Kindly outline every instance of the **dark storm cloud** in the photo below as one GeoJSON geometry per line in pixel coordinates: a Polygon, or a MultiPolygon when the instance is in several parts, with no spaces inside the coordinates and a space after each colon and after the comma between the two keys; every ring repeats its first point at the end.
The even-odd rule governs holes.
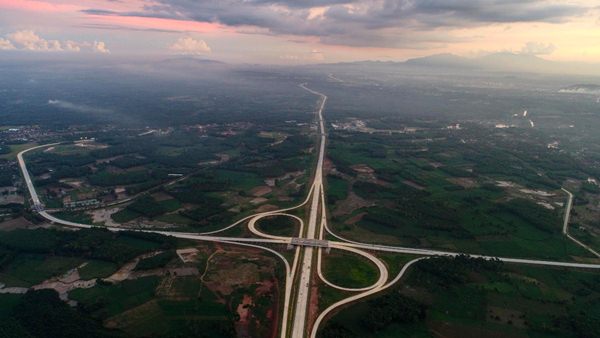
{"type": "MultiPolygon", "coordinates": [[[[139,28],[122,25],[106,24],[85,23],[78,25],[74,26],[83,28],[92,29],[108,30],[123,31],[148,32],[169,33],[181,33],[183,32],[180,30],[158,29],[156,28],[139,28]]],[[[191,32],[189,31],[182,31],[184,32],[191,32]]]]}
{"type": "MultiPolygon", "coordinates": [[[[500,23],[525,22],[560,22],[570,17],[585,13],[589,8],[568,4],[557,4],[536,0],[493,0],[471,1],[445,0],[422,0],[415,1],[408,7],[407,12],[420,17],[423,22],[433,25],[454,25],[461,26],[461,23],[500,23]]],[[[402,12],[402,8],[394,8],[394,13],[402,12]]],[[[396,3],[408,3],[408,1],[386,1],[396,3]]]]}
{"type": "Polygon", "coordinates": [[[334,5],[342,4],[346,4],[354,2],[353,0],[289,0],[283,1],[279,0],[249,0],[245,2],[257,5],[262,4],[276,5],[280,5],[292,8],[303,8],[320,7],[334,5]]]}
{"type": "Polygon", "coordinates": [[[530,22],[562,22],[574,16],[583,14],[591,8],[573,4],[559,4],[542,0],[348,0],[206,0],[202,1],[186,0],[158,0],[158,5],[146,6],[142,12],[118,13],[96,9],[90,9],[83,11],[89,14],[155,17],[216,23],[232,26],[252,26],[261,28],[273,34],[306,35],[321,37],[322,42],[358,46],[389,46],[404,45],[408,42],[418,42],[421,36],[424,43],[432,35],[427,33],[442,28],[470,27],[501,23],[530,22]],[[327,6],[327,10],[321,15],[312,18],[310,8],[327,6]],[[402,33],[392,34],[400,32],[412,32],[409,40],[399,41],[404,38],[402,33]]]}
{"type": "Polygon", "coordinates": [[[174,13],[155,10],[147,6],[143,11],[125,12],[121,12],[109,10],[99,9],[86,9],[79,11],[89,15],[114,16],[133,17],[163,18],[161,19],[174,19],[181,20],[185,19],[185,17],[174,13]]]}

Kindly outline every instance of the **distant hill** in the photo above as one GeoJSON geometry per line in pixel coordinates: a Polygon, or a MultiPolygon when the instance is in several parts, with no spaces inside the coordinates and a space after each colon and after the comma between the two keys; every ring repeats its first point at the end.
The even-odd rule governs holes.
{"type": "Polygon", "coordinates": [[[506,53],[496,53],[483,56],[474,61],[478,63],[482,66],[488,68],[502,70],[508,70],[526,72],[541,72],[543,73],[550,72],[556,67],[556,63],[552,61],[549,61],[533,55],[517,54],[505,52],[506,53]]]}
{"type": "Polygon", "coordinates": [[[404,62],[405,65],[415,66],[438,67],[470,68],[478,66],[471,60],[451,54],[438,54],[419,58],[410,59],[404,62]]]}
{"type": "Polygon", "coordinates": [[[339,63],[334,65],[340,66],[379,67],[389,67],[391,66],[409,69],[430,69],[435,71],[456,72],[462,72],[467,70],[476,71],[495,71],[529,73],[562,74],[596,76],[600,76],[600,64],[591,64],[572,62],[562,62],[547,60],[534,55],[505,52],[495,53],[475,58],[468,58],[450,54],[439,54],[423,57],[410,59],[403,62],[393,62],[365,61],[346,63],[339,63]]]}
{"type": "Polygon", "coordinates": [[[192,66],[203,66],[226,65],[226,63],[220,61],[209,59],[200,58],[192,57],[173,57],[175,58],[170,58],[159,61],[158,64],[165,66],[175,66],[179,67],[192,66]]]}

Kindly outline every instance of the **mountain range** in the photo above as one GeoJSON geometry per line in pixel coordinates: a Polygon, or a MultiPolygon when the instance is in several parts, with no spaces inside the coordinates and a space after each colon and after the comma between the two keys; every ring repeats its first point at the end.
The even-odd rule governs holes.
{"type": "Polygon", "coordinates": [[[438,54],[424,57],[409,59],[402,62],[362,61],[342,64],[347,65],[356,65],[371,66],[380,65],[397,66],[407,68],[426,68],[432,70],[457,71],[484,71],[517,72],[551,74],[585,75],[590,76],[600,76],[600,63],[596,64],[576,62],[564,62],[547,60],[537,56],[528,54],[521,54],[506,52],[500,52],[474,58],[463,57],[452,54],[438,54]]]}

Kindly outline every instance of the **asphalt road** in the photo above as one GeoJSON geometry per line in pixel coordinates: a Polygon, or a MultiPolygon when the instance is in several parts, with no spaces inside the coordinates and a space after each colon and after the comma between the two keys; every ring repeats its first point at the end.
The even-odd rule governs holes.
{"type": "MultiPolygon", "coordinates": [[[[328,97],[311,89],[302,84],[302,88],[320,97],[321,102],[317,111],[317,116],[319,127],[320,141],[318,157],[311,190],[312,194],[311,206],[309,215],[309,219],[306,233],[303,237],[314,240],[317,232],[317,220],[320,209],[321,196],[323,187],[322,178],[322,174],[325,150],[326,137],[322,112],[325,106],[328,97]]],[[[304,338],[307,324],[306,318],[308,310],[308,302],[310,298],[310,284],[311,278],[314,248],[306,246],[303,250],[303,256],[300,268],[300,278],[296,288],[296,299],[291,337],[296,338],[304,338]]]]}

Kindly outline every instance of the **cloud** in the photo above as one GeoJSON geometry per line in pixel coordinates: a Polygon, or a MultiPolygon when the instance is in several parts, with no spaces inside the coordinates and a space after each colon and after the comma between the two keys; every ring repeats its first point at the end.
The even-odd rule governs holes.
{"type": "Polygon", "coordinates": [[[178,54],[193,55],[197,55],[206,54],[211,52],[211,49],[204,40],[197,40],[190,37],[184,37],[179,39],[169,47],[169,51],[170,50],[178,54]]]}
{"type": "Polygon", "coordinates": [[[17,49],[33,51],[62,51],[61,43],[57,40],[46,40],[42,38],[36,34],[32,31],[28,30],[24,30],[22,31],[18,31],[7,35],[7,37],[13,44],[17,49]]]}
{"type": "Polygon", "coordinates": [[[15,46],[10,41],[6,39],[0,38],[0,50],[14,50],[15,48],[15,46]]]}
{"type": "Polygon", "coordinates": [[[100,41],[94,41],[92,48],[93,51],[99,53],[106,54],[110,53],[110,52],[107,48],[104,42],[100,41]]]}
{"type": "Polygon", "coordinates": [[[79,52],[81,51],[81,47],[79,43],[75,42],[76,41],[66,40],[68,41],[63,42],[63,46],[64,50],[69,51],[75,52],[79,52]]]}
{"type": "Polygon", "coordinates": [[[181,34],[183,32],[188,33],[192,31],[184,31],[173,29],[148,28],[133,27],[124,25],[113,24],[95,23],[86,23],[84,24],[77,25],[74,27],[78,27],[91,29],[112,30],[123,31],[146,32],[171,33],[181,34]]]}
{"type": "Polygon", "coordinates": [[[109,114],[114,112],[108,109],[81,104],[73,103],[68,101],[58,100],[54,100],[50,99],[52,100],[48,100],[48,104],[54,106],[64,109],[82,113],[93,114],[109,114]]]}
{"type": "Polygon", "coordinates": [[[154,4],[144,6],[141,10],[134,12],[117,12],[100,9],[86,9],[85,13],[96,15],[150,17],[218,24],[239,28],[256,27],[268,34],[276,34],[318,37],[322,43],[358,46],[375,46],[390,47],[418,45],[424,46],[430,43],[438,44],[440,29],[482,26],[503,23],[536,22],[558,23],[588,12],[593,8],[581,4],[548,0],[347,0],[206,0],[200,1],[178,0],[155,0],[154,4]]]}
{"type": "Polygon", "coordinates": [[[90,42],[78,42],[70,40],[61,41],[59,40],[48,40],[41,37],[32,30],[21,30],[6,35],[5,38],[0,38],[0,50],[18,50],[44,52],[76,52],[85,51],[101,53],[108,53],[109,51],[106,47],[105,43],[100,41],[90,42]]]}
{"type": "Polygon", "coordinates": [[[531,55],[545,55],[552,54],[556,49],[556,47],[551,43],[547,43],[547,44],[539,42],[527,42],[522,48],[520,52],[520,54],[531,55]]]}

